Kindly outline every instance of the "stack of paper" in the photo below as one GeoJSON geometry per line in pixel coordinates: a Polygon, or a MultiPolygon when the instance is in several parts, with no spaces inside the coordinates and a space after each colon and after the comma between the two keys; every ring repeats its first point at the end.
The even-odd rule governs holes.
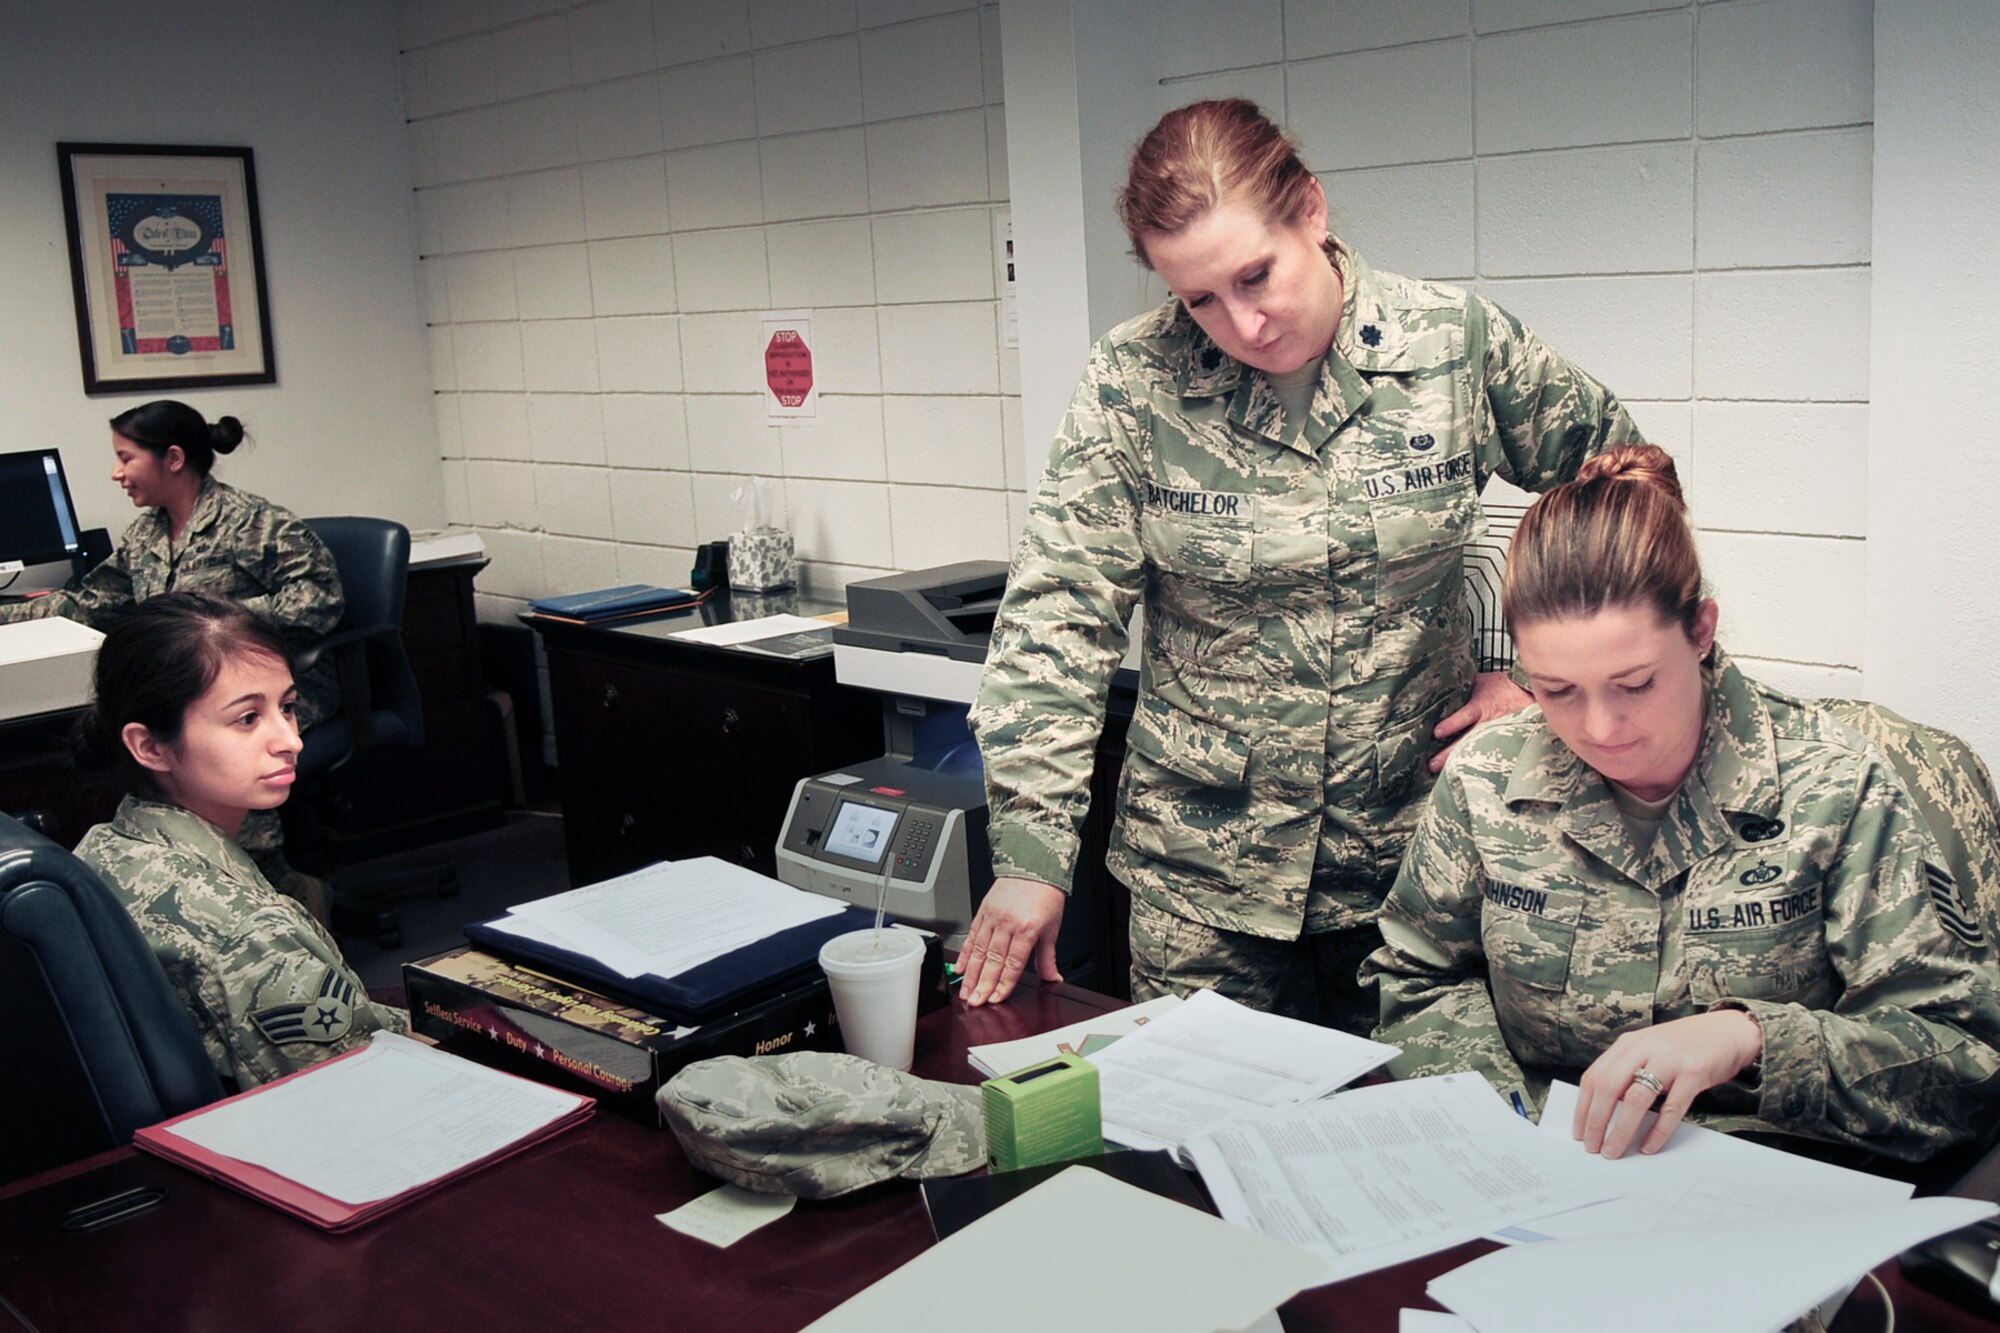
{"type": "Polygon", "coordinates": [[[717,857],[654,864],[630,874],[516,906],[507,915],[485,924],[488,928],[587,955],[624,977],[656,976],[671,977],[780,932],[841,914],[844,906],[828,896],[805,892],[717,857]]]}
{"type": "Polygon", "coordinates": [[[478,531],[467,529],[448,528],[444,529],[412,531],[408,568],[413,570],[479,562],[485,558],[483,539],[478,531]]]}
{"type": "Polygon", "coordinates": [[[807,658],[828,655],[833,651],[831,624],[826,621],[792,614],[777,614],[717,625],[692,628],[674,634],[675,639],[736,648],[746,651],[790,658],[807,658]]]}
{"type": "Polygon", "coordinates": [[[1171,1148],[1226,1123],[1319,1098],[1392,1059],[1400,1049],[1320,1026],[1249,1009],[1211,991],[1202,991],[1090,1058],[1099,1069],[1104,1137],[1135,1148],[1171,1148]]]}
{"type": "Polygon", "coordinates": [[[836,935],[869,926],[874,913],[790,886],[716,857],[657,864],[618,878],[518,906],[500,918],[466,926],[467,936],[491,952],[545,968],[633,1000],[655,1013],[689,1022],[704,1021],[800,978],[814,969],[821,944],[836,935]]]}
{"type": "Polygon", "coordinates": [[[1185,1150],[1225,1218],[1321,1255],[1327,1265],[1317,1281],[1334,1282],[1450,1247],[1501,1227],[1607,1198],[1614,1191],[1578,1170],[1566,1155],[1506,1106],[1481,1075],[1463,1073],[1359,1089],[1248,1121],[1233,1123],[1189,1144],[1185,1150]]]}
{"type": "Polygon", "coordinates": [[[367,1047],[136,1133],[136,1146],[188,1167],[330,1231],[346,1232],[466,1173],[510,1155],[590,1117],[595,1101],[508,1075],[396,1034],[378,1031],[367,1047]]]}
{"type": "Polygon", "coordinates": [[[1616,1329],[1623,1333],[1678,1333],[1693,1328],[1719,1333],[1775,1333],[1816,1306],[1822,1297],[1910,1246],[2000,1212],[1990,1201],[1935,1196],[1876,1207],[1789,1214],[1779,1218],[1516,1246],[1486,1255],[1429,1282],[1427,1293],[1484,1333],[1546,1333],[1552,1329],[1616,1329]]]}
{"type": "MultiPolygon", "coordinates": [[[[1820,1213],[1829,1209],[1891,1207],[1913,1194],[1909,1183],[1839,1167],[1684,1123],[1658,1155],[1632,1152],[1615,1161],[1587,1151],[1571,1132],[1578,1091],[1572,1083],[1551,1084],[1538,1132],[1613,1197],[1574,1211],[1540,1218],[1530,1226],[1509,1228],[1492,1236],[1505,1243],[1571,1239],[1820,1213]]],[[[1657,1116],[1649,1112],[1633,1143],[1641,1142],[1657,1116]]]]}

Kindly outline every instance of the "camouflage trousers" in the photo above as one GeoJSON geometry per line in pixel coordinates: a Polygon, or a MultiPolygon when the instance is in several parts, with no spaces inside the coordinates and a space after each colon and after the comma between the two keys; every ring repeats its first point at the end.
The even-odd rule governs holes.
{"type": "Polygon", "coordinates": [[[1377,924],[1305,934],[1291,940],[1277,940],[1218,929],[1168,912],[1134,897],[1130,915],[1131,990],[1134,1003],[1172,994],[1183,996],[1208,988],[1247,1006],[1367,1037],[1379,1023],[1379,1005],[1373,988],[1363,989],[1356,977],[1361,964],[1383,942],[1377,924]]]}

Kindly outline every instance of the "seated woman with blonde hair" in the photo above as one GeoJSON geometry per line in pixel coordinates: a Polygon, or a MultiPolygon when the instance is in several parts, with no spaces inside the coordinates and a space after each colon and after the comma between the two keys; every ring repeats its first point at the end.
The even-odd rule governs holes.
{"type": "Polygon", "coordinates": [[[1390,1069],[1398,1078],[1470,1069],[1538,1104],[1552,1078],[1580,1084],[1572,1130],[1588,1149],[1615,1158],[1633,1146],[1645,1110],[1661,1112],[1639,1150],[1658,1152],[1685,1117],[1725,1129],[1770,1129],[1915,1162],[1979,1136],[2000,1094],[2000,976],[1978,920],[1895,769],[1862,737],[1821,709],[1747,679],[1716,646],[1717,604],[1706,597],[1673,461],[1652,445],[1607,451],[1533,505],[1513,539],[1502,604],[1538,706],[1485,726],[1456,750],[1438,783],[1380,919],[1385,942],[1363,969],[1381,987],[1380,1039],[1404,1048],[1390,1069]]]}

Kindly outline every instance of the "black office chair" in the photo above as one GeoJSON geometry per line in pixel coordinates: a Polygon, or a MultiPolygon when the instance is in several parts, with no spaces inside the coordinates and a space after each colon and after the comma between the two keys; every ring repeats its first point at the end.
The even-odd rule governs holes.
{"type": "Polygon", "coordinates": [[[137,925],[96,873],[58,845],[7,816],[0,816],[0,1032],[0,1069],[5,1069],[9,1092],[0,1102],[0,1184],[129,1142],[134,1131],[215,1101],[224,1091],[192,1019],[172,989],[137,925]]]}
{"type": "MultiPolygon", "coordinates": [[[[413,750],[424,743],[421,697],[401,639],[410,543],[405,526],[380,518],[344,516],[306,519],[307,524],[327,545],[340,575],[347,606],[336,630],[298,660],[301,673],[329,656],[339,676],[340,712],[316,724],[304,735],[295,798],[286,807],[287,839],[304,857],[327,859],[326,824],[339,824],[338,794],[329,795],[329,775],[372,751],[413,750]]],[[[447,865],[375,876],[330,874],[331,904],[337,930],[371,935],[386,949],[401,943],[400,918],[384,901],[413,888],[430,887],[445,895],[456,891],[455,870],[447,865]]]]}

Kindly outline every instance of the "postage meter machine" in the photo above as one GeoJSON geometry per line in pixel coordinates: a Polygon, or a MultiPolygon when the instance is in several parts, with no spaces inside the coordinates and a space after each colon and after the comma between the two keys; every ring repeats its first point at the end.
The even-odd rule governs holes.
{"type": "Polygon", "coordinates": [[[883,694],[884,756],[799,781],[775,850],[779,878],[787,883],[872,908],[883,893],[890,915],[940,932],[956,947],[992,878],[982,766],[967,724],[1008,570],[998,561],[972,561],[854,583],[847,588],[849,621],[833,630],[836,677],[842,684],[883,694]]]}

